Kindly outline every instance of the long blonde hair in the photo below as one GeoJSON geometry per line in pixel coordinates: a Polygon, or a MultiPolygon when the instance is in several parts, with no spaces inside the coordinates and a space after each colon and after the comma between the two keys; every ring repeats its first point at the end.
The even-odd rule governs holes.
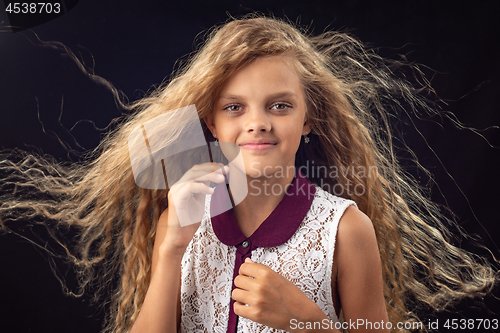
{"type": "MultiPolygon", "coordinates": [[[[384,295],[391,323],[418,319],[410,302],[413,298],[439,311],[466,296],[488,293],[499,277],[485,261],[450,244],[444,222],[449,222],[437,206],[426,197],[416,181],[402,170],[395,156],[389,118],[398,112],[414,109],[435,112],[418,92],[431,90],[426,86],[415,87],[393,74],[401,63],[388,63],[348,34],[332,31],[315,37],[281,20],[253,15],[227,23],[210,31],[206,43],[181,66],[168,82],[143,99],[131,105],[135,111],[123,119],[120,126],[105,137],[96,150],[88,154],[83,163],[62,165],[47,157],[38,157],[17,151],[1,160],[0,170],[5,173],[3,186],[16,185],[16,190],[2,197],[0,212],[0,226],[7,230],[10,220],[41,217],[75,229],[79,233],[78,246],[68,246],[54,231],[50,234],[68,251],[64,254],[74,265],[80,277],[80,295],[92,281],[98,292],[113,289],[104,332],[125,332],[130,329],[140,310],[150,282],[152,254],[157,222],[168,190],[148,190],[137,187],[132,173],[127,143],[130,133],[138,126],[168,111],[195,104],[201,120],[211,114],[215,96],[232,74],[258,57],[280,55],[287,58],[297,71],[305,91],[308,115],[314,125],[307,148],[302,143],[297,153],[296,166],[310,168],[312,160],[317,166],[333,166],[345,172],[322,172],[311,176],[310,180],[329,191],[335,188],[363,188],[362,194],[352,190],[333,193],[354,200],[362,211],[370,217],[375,228],[383,267],[384,295]],[[364,173],[351,172],[363,169],[364,173]],[[114,282],[117,273],[120,280],[114,282]]],[[[204,125],[207,142],[214,139],[204,125]]]]}

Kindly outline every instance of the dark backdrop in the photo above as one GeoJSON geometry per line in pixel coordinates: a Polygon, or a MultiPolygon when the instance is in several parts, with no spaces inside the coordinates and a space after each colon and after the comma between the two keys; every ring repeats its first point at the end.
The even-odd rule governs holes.
{"type": "MultiPolygon", "coordinates": [[[[70,48],[90,67],[94,66],[95,73],[110,81],[132,101],[141,97],[154,85],[160,84],[171,72],[177,59],[196,49],[196,36],[215,24],[225,21],[229,15],[236,16],[254,11],[285,17],[310,27],[316,34],[327,29],[347,29],[366,43],[379,49],[380,54],[394,59],[404,53],[409,61],[420,63],[439,96],[449,103],[442,108],[450,112],[467,126],[482,130],[478,133],[458,128],[445,118],[411,118],[416,124],[397,125],[408,146],[414,150],[420,162],[434,174],[437,184],[432,191],[433,200],[446,204],[457,214],[460,225],[471,235],[479,235],[496,256],[500,255],[497,207],[500,199],[498,170],[500,139],[499,128],[486,128],[500,125],[500,62],[499,58],[500,32],[500,2],[492,0],[473,2],[453,1],[395,1],[391,3],[372,1],[274,1],[272,5],[267,1],[152,1],[111,0],[107,1],[82,0],[65,15],[29,30],[13,33],[5,27],[0,35],[0,147],[17,148],[51,154],[62,161],[78,160],[78,156],[69,154],[55,138],[55,134],[78,151],[83,151],[74,143],[73,138],[85,149],[94,148],[103,134],[97,129],[105,127],[123,111],[115,104],[111,93],[102,85],[85,76],[69,58],[55,48],[45,47],[37,39],[60,42],[70,48]],[[44,132],[38,118],[44,123],[44,132]],[[71,136],[66,131],[72,127],[71,136]]],[[[74,299],[63,296],[61,288],[51,271],[44,253],[17,236],[1,235],[0,243],[0,332],[98,332],[103,313],[88,304],[88,299],[74,299]]],[[[440,319],[440,331],[446,331],[443,326],[446,319],[478,318],[498,318],[498,303],[490,296],[485,305],[495,313],[489,312],[476,301],[465,301],[451,312],[436,316],[424,311],[425,319],[440,319]]],[[[463,239],[460,246],[486,256],[486,251],[463,239]]],[[[1,27],[7,26],[9,21],[0,18],[1,27]]],[[[408,165],[409,172],[416,170],[408,165]]],[[[400,152],[402,159],[408,155],[400,152]]]]}

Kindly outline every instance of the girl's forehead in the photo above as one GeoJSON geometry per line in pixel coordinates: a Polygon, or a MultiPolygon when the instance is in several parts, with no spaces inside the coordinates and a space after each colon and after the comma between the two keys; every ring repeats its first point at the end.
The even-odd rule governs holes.
{"type": "Polygon", "coordinates": [[[230,76],[224,83],[219,92],[219,97],[229,94],[234,94],[238,92],[244,94],[258,91],[262,92],[273,93],[281,92],[281,90],[294,91],[298,94],[301,89],[301,81],[298,74],[289,57],[281,56],[266,56],[257,58],[248,64],[240,68],[230,76]]]}

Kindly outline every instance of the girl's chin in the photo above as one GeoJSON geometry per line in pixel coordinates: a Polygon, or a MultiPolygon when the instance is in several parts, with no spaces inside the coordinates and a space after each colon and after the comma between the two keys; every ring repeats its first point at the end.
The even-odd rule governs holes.
{"type": "Polygon", "coordinates": [[[253,165],[254,166],[247,166],[245,172],[247,176],[255,178],[293,178],[295,174],[295,167],[293,166],[284,167],[284,166],[268,166],[257,168],[253,165]]]}
{"type": "Polygon", "coordinates": [[[257,160],[245,160],[244,162],[241,160],[234,160],[230,165],[230,173],[244,175],[248,177],[257,178],[293,178],[295,174],[295,166],[293,165],[288,166],[278,165],[270,165],[268,161],[257,160]]]}

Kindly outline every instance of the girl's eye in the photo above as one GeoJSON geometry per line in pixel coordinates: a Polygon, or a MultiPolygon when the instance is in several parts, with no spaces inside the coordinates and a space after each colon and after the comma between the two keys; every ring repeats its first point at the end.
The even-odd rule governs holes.
{"type": "Polygon", "coordinates": [[[232,104],[234,105],[229,105],[225,107],[224,108],[225,111],[229,113],[232,113],[237,112],[242,110],[242,107],[240,105],[232,104]]]}
{"type": "Polygon", "coordinates": [[[271,106],[271,109],[281,111],[286,111],[291,108],[292,108],[292,106],[286,103],[276,103],[271,106]]]}

